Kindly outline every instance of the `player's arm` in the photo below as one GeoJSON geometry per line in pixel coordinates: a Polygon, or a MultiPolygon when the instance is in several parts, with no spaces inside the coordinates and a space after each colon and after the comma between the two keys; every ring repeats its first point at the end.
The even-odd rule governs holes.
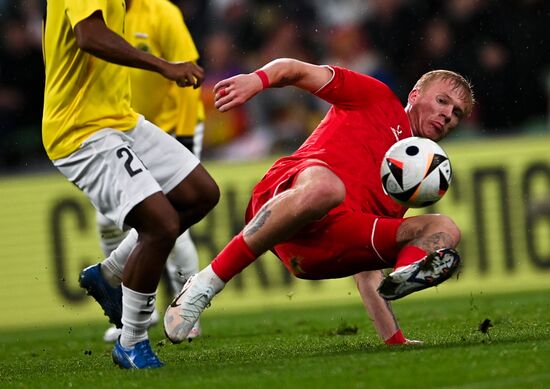
{"type": "Polygon", "coordinates": [[[370,317],[377,332],[386,344],[417,344],[421,342],[404,338],[391,307],[390,302],[385,300],[378,294],[377,289],[384,276],[381,271],[364,271],[353,276],[365,307],[369,316],[370,317]]]}
{"type": "Polygon", "coordinates": [[[249,74],[241,74],[221,81],[216,84],[214,88],[215,96],[215,105],[217,109],[223,112],[227,111],[235,107],[240,106],[267,87],[275,87],[294,86],[310,92],[315,93],[330,81],[333,75],[332,70],[325,66],[321,66],[287,58],[275,60],[267,64],[257,71],[249,74]]]}
{"type": "Polygon", "coordinates": [[[103,60],[120,65],[143,69],[156,72],[171,80],[176,81],[179,86],[188,86],[199,87],[203,80],[204,76],[203,69],[197,65],[191,62],[180,62],[176,63],[167,61],[135,48],[124,39],[106,26],[101,11],[96,11],[87,18],[81,21],[75,25],[74,30],[77,44],[80,49],[103,60]]]}

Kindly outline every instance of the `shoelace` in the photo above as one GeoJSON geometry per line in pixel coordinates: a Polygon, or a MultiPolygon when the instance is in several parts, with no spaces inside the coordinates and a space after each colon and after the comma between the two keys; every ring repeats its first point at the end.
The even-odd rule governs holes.
{"type": "Polygon", "coordinates": [[[212,288],[208,287],[204,292],[199,293],[191,300],[185,305],[187,307],[183,310],[183,306],[180,312],[180,317],[184,320],[188,322],[195,322],[199,317],[203,310],[211,306],[211,300],[214,294],[215,294],[212,288]]]}

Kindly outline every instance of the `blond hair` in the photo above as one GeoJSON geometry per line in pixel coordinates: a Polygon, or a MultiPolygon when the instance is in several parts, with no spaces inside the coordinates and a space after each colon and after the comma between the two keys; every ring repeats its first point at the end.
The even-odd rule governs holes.
{"type": "Polygon", "coordinates": [[[468,80],[458,73],[447,70],[434,70],[424,74],[416,83],[413,89],[421,90],[424,87],[435,80],[442,80],[449,81],[454,88],[459,90],[459,95],[466,104],[466,109],[465,116],[468,116],[471,112],[475,103],[475,99],[472,85],[468,80]]]}

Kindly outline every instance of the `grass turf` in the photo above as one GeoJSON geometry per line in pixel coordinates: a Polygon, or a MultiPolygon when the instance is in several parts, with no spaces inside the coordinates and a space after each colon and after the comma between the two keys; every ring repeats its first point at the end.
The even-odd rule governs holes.
{"type": "Polygon", "coordinates": [[[417,388],[543,388],[550,387],[550,290],[536,292],[470,296],[447,299],[405,299],[393,304],[407,337],[424,340],[424,345],[389,347],[381,344],[360,305],[266,310],[261,312],[228,313],[216,312],[215,304],[203,319],[204,336],[190,343],[172,345],[163,340],[162,329],[157,326],[151,332],[152,345],[167,366],[161,369],[142,371],[124,371],[113,366],[110,355],[111,347],[100,340],[106,325],[101,322],[72,328],[68,326],[19,331],[0,332],[0,386],[57,388],[62,387],[124,388],[128,387],[153,388],[195,387],[254,388],[360,388],[417,388]],[[492,327],[480,325],[490,319],[492,327]]]}

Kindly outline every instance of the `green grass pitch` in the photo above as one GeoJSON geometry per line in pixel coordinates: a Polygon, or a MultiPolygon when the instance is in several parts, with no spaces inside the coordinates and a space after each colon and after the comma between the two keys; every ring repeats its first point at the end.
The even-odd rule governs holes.
{"type": "Polygon", "coordinates": [[[457,297],[402,300],[395,303],[394,308],[408,337],[423,340],[424,345],[388,347],[380,343],[361,305],[328,306],[298,309],[273,309],[239,314],[216,311],[216,303],[203,317],[203,337],[190,343],[172,345],[164,339],[160,325],[151,330],[151,339],[155,349],[167,366],[161,369],[145,371],[125,371],[114,367],[110,355],[111,346],[101,342],[101,336],[106,326],[102,321],[76,327],[40,328],[38,317],[36,330],[0,332],[0,387],[57,388],[62,387],[89,388],[398,388],[550,388],[550,291],[546,291],[457,297]],[[493,326],[480,326],[488,318],[493,326]]]}

